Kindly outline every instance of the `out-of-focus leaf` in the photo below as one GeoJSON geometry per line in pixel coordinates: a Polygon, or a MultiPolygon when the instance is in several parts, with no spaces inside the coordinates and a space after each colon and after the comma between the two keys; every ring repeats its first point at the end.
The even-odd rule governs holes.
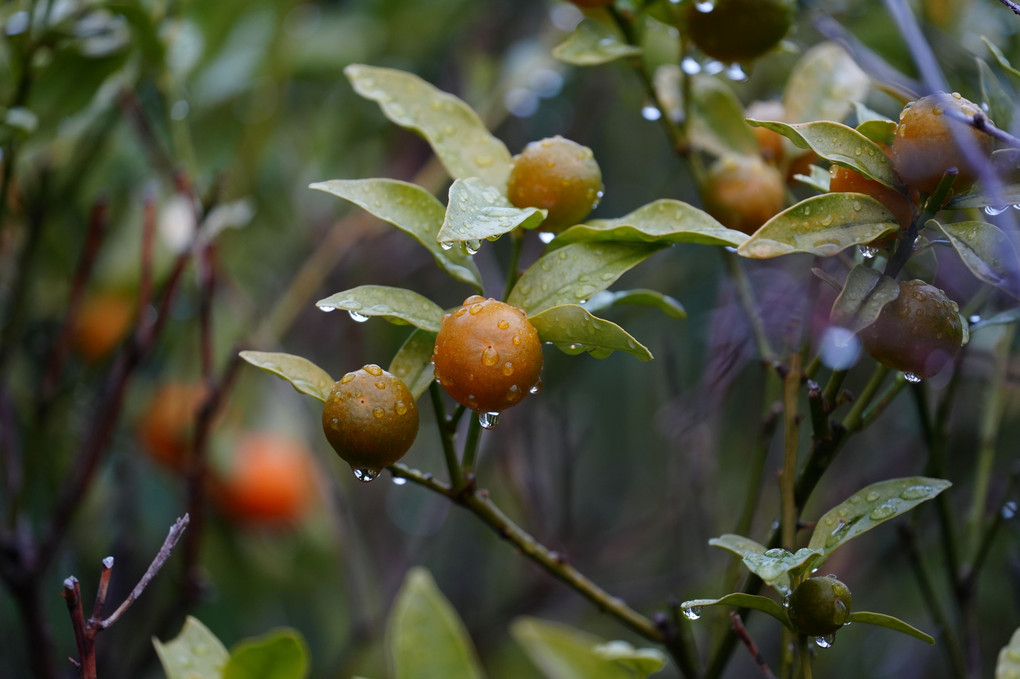
{"type": "MultiPolygon", "coordinates": [[[[630,353],[642,360],[649,360],[653,357],[650,351],[619,326],[607,320],[595,317],[582,306],[574,304],[565,304],[546,309],[528,318],[537,331],[540,339],[544,342],[552,342],[557,344],[574,345],[585,350],[616,350],[630,353]]],[[[600,353],[601,357],[609,353],[600,353]]]]}
{"type": "Polygon", "coordinates": [[[900,289],[898,283],[892,278],[882,275],[879,271],[858,264],[850,271],[841,292],[835,301],[830,316],[833,324],[856,333],[875,322],[884,306],[898,297],[900,289]]]}
{"type": "Polygon", "coordinates": [[[472,259],[461,249],[443,250],[437,239],[445,217],[446,208],[430,193],[415,184],[387,179],[365,179],[361,180],[333,180],[312,184],[311,188],[335,195],[356,205],[407,233],[429,250],[439,266],[456,279],[471,285],[478,291],[482,290],[481,277],[472,259]]]}
{"type": "Polygon", "coordinates": [[[826,512],[818,521],[809,543],[809,548],[822,550],[826,557],[843,544],[885,521],[905,513],[919,504],[933,498],[952,485],[948,480],[923,477],[910,477],[889,480],[873,484],[851,495],[848,499],[826,512]]]}
{"type": "Polygon", "coordinates": [[[530,618],[519,618],[511,624],[511,634],[532,662],[539,667],[545,677],[549,679],[643,679],[665,666],[665,657],[656,649],[636,649],[624,642],[605,642],[597,637],[569,626],[530,618]]]}
{"type": "Polygon", "coordinates": [[[507,299],[509,304],[522,308],[530,315],[535,315],[546,309],[563,304],[582,304],[595,294],[611,285],[620,275],[666,246],[658,243],[603,242],[587,243],[581,242],[570,244],[551,252],[547,252],[526,270],[517,282],[507,299]]]}
{"type": "Polygon", "coordinates": [[[828,170],[812,163],[809,167],[809,175],[800,174],[800,173],[793,175],[793,178],[803,184],[823,193],[829,192],[831,176],[828,170]]]}
{"type": "Polygon", "coordinates": [[[942,224],[931,220],[928,224],[933,224],[946,235],[966,266],[977,278],[1001,289],[1015,297],[1020,297],[1020,258],[1012,240],[1001,230],[991,223],[980,221],[971,221],[948,224],[942,224]]]}
{"type": "Polygon", "coordinates": [[[391,362],[388,371],[405,383],[415,399],[419,398],[428,388],[434,377],[431,359],[435,343],[436,333],[415,329],[397,352],[391,362]]]}
{"type": "MultiPolygon", "coordinates": [[[[1005,186],[999,191],[994,194],[985,193],[980,185],[976,185],[971,191],[954,196],[945,207],[954,209],[989,208],[992,213],[1003,211],[1013,204],[1020,204],[1020,184],[1014,183],[1005,186]]],[[[1014,171],[1014,168],[1007,168],[1007,171],[1014,171]]],[[[1001,152],[996,152],[993,157],[997,154],[1001,152]]]]}
{"type": "Polygon", "coordinates": [[[474,111],[462,100],[438,89],[415,75],[403,71],[357,64],[351,64],[343,70],[359,95],[377,102],[388,119],[399,125],[414,130],[426,139],[453,178],[479,177],[488,184],[505,188],[512,160],[509,152],[504,144],[490,133],[474,111]]]}
{"type": "Polygon", "coordinates": [[[476,653],[462,621],[447,599],[443,596],[429,572],[423,568],[415,567],[409,571],[393,605],[387,624],[386,639],[394,677],[398,679],[432,679],[436,677],[462,677],[466,679],[481,679],[483,675],[476,653]]]}
{"type": "Polygon", "coordinates": [[[551,249],[570,243],[601,241],[627,241],[649,243],[691,243],[711,245],[738,246],[747,240],[747,234],[726,228],[705,212],[686,203],[671,199],[661,199],[645,205],[622,217],[613,219],[595,220],[571,227],[558,235],[550,244],[551,249]]]}
{"type": "Polygon", "coordinates": [[[164,643],[153,637],[152,642],[167,679],[221,679],[223,670],[229,658],[227,650],[216,636],[196,618],[188,615],[179,635],[169,642],[164,643]]]}
{"type": "Polygon", "coordinates": [[[817,45],[805,52],[788,77],[784,91],[783,100],[787,120],[796,123],[825,120],[840,122],[844,120],[851,110],[853,101],[864,101],[870,88],[870,78],[857,65],[849,54],[837,43],[825,42],[817,45]]]}
{"type": "Polygon", "coordinates": [[[593,19],[584,19],[562,43],[555,47],[552,53],[555,59],[578,66],[588,66],[606,63],[617,59],[641,54],[641,48],[621,42],[616,34],[607,26],[593,19]]]}
{"type": "Polygon", "coordinates": [[[774,600],[764,596],[741,593],[732,593],[717,599],[698,599],[681,602],[681,608],[688,619],[694,620],[700,617],[702,608],[708,606],[722,605],[753,609],[767,614],[781,622],[785,626],[789,627],[789,622],[784,608],[774,600]]]}
{"type": "Polygon", "coordinates": [[[995,679],[1020,679],[1020,627],[1013,634],[1008,644],[1002,648],[998,656],[995,673],[995,679]]]}
{"type": "Polygon", "coordinates": [[[670,317],[678,319],[684,319],[688,316],[682,304],[677,300],[658,291],[647,289],[633,289],[620,291],[602,291],[593,296],[584,306],[590,313],[596,313],[614,306],[633,305],[651,306],[658,309],[670,317]]]}
{"type": "Polygon", "coordinates": [[[992,43],[986,38],[982,36],[982,40],[988,48],[997,62],[1004,70],[1017,77],[1020,78],[1020,71],[1013,67],[1002,51],[1002,50],[992,43]]]}
{"type": "Polygon", "coordinates": [[[864,611],[852,612],[849,618],[849,622],[865,624],[882,627],[897,631],[920,640],[932,645],[935,645],[935,639],[923,632],[905,622],[894,617],[884,614],[864,611]]]}
{"type": "Polygon", "coordinates": [[[297,391],[314,397],[325,402],[335,381],[328,373],[312,362],[302,357],[278,352],[242,351],[239,355],[244,360],[261,369],[276,375],[290,382],[297,391]]]}
{"type": "Polygon", "coordinates": [[[426,331],[438,332],[442,322],[443,309],[422,295],[407,289],[376,285],[365,285],[337,293],[316,302],[316,306],[327,312],[339,309],[348,311],[358,320],[368,317],[379,316],[398,324],[409,324],[426,331]]]}
{"type": "Polygon", "coordinates": [[[896,123],[859,102],[854,102],[855,116],[857,121],[856,130],[872,141],[888,146],[892,144],[896,123]]]}
{"type": "Polygon", "coordinates": [[[818,566],[823,559],[821,550],[804,548],[798,550],[795,554],[780,548],[769,549],[754,541],[739,535],[727,534],[710,540],[708,544],[725,549],[741,557],[744,564],[752,572],[759,576],[762,580],[785,594],[789,594],[791,587],[791,575],[797,575],[818,566]]]}
{"type": "Polygon", "coordinates": [[[894,215],[881,203],[867,195],[855,193],[829,193],[808,198],[773,217],[738,248],[738,254],[745,257],[759,259],[775,257],[796,252],[803,252],[825,257],[832,256],[853,245],[866,244],[899,229],[894,215]]]}
{"type": "Polygon", "coordinates": [[[437,237],[441,244],[468,241],[477,241],[501,235],[519,227],[529,229],[537,227],[545,218],[547,211],[533,207],[523,208],[514,207],[498,189],[488,185],[478,178],[456,179],[451,186],[444,221],[437,237]]]}
{"type": "Polygon", "coordinates": [[[305,679],[309,670],[309,656],[306,642],[295,629],[282,629],[273,631],[259,638],[242,641],[231,649],[230,657],[223,671],[222,679],[305,679]]]}
{"type": "Polygon", "coordinates": [[[993,123],[1001,129],[1011,129],[1016,105],[1014,98],[1003,86],[986,62],[980,58],[976,58],[983,101],[988,107],[988,113],[993,123]]]}
{"type": "Polygon", "coordinates": [[[737,155],[759,156],[760,149],[755,135],[745,122],[743,106],[730,87],[726,85],[717,78],[705,75],[696,75],[691,78],[691,107],[690,136],[693,146],[718,156],[737,155]]]}
{"type": "Polygon", "coordinates": [[[1006,325],[1014,323],[1020,320],[1020,308],[1016,308],[998,313],[991,317],[983,319],[976,323],[970,325],[970,333],[987,326],[1006,325]]]}

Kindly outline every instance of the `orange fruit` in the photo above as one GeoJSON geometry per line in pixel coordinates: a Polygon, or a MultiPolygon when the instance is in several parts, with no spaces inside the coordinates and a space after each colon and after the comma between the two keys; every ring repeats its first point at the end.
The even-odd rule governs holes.
{"type": "Polygon", "coordinates": [[[212,485],[214,498],[225,513],[238,520],[257,523],[285,523],[292,522],[304,515],[315,492],[310,450],[302,442],[281,434],[270,432],[256,432],[243,435],[232,450],[225,470],[213,477],[212,485]]]}
{"type": "Polygon", "coordinates": [[[806,578],[793,592],[787,600],[789,621],[799,634],[822,637],[834,634],[849,621],[852,604],[852,596],[846,585],[833,576],[806,578]]]}
{"type": "Polygon", "coordinates": [[[548,215],[539,228],[544,231],[556,232],[581,222],[597,206],[603,191],[601,171],[590,149],[560,136],[556,136],[531,143],[516,157],[508,179],[507,198],[517,208],[534,207],[548,210],[548,215]]]}
{"type": "Polygon", "coordinates": [[[761,161],[742,158],[723,158],[709,170],[701,190],[704,209],[725,227],[750,234],[784,208],[786,197],[786,190],[782,175],[776,168],[761,161]]]}
{"type": "Polygon", "coordinates": [[[72,347],[77,354],[90,363],[96,363],[106,358],[128,333],[135,315],[136,307],[134,299],[123,293],[112,291],[105,291],[87,297],[82,304],[72,331],[72,347]]]}
{"type": "Polygon", "coordinates": [[[850,192],[866,194],[879,201],[892,212],[902,229],[909,228],[913,215],[913,203],[906,195],[879,182],[867,178],[855,170],[833,164],[830,168],[830,192],[850,192]]]}
{"type": "Polygon", "coordinates": [[[171,469],[183,469],[194,434],[194,425],[200,408],[208,392],[206,386],[199,382],[171,382],[158,387],[138,423],[138,436],[143,447],[155,461],[171,469]]]}

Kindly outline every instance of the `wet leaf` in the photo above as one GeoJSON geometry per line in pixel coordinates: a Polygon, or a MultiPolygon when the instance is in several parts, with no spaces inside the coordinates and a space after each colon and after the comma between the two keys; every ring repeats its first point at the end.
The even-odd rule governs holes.
{"type": "Polygon", "coordinates": [[[987,326],[1006,325],[1016,323],[1020,318],[1020,308],[1016,308],[1001,312],[991,317],[982,320],[970,326],[970,333],[987,326]]]}
{"type": "Polygon", "coordinates": [[[502,235],[519,227],[530,229],[537,227],[545,218],[547,211],[536,208],[515,208],[498,189],[488,185],[478,178],[456,179],[451,186],[445,217],[437,238],[440,243],[448,243],[466,241],[477,241],[502,235]]]}
{"type": "Polygon", "coordinates": [[[969,270],[979,279],[1001,289],[1015,297],[1020,297],[1020,258],[1011,238],[996,226],[990,223],[981,221],[971,221],[948,224],[941,224],[931,219],[928,225],[934,225],[948,237],[953,247],[969,270]]]}
{"type": "Polygon", "coordinates": [[[856,333],[875,322],[884,306],[898,297],[900,289],[898,283],[893,279],[883,275],[878,271],[858,264],[850,272],[840,294],[835,301],[830,316],[832,323],[856,333]]]}
{"type": "Polygon", "coordinates": [[[1014,98],[1003,86],[986,62],[980,58],[976,58],[980,81],[983,102],[988,106],[988,114],[992,122],[1001,129],[1006,130],[1011,129],[1016,105],[1014,98]]]}
{"type": "Polygon", "coordinates": [[[392,607],[386,629],[386,643],[392,667],[393,675],[396,679],[431,679],[435,677],[462,677],[466,679],[481,679],[483,675],[476,653],[462,621],[447,599],[443,596],[429,572],[422,567],[414,567],[409,571],[392,607]]]}
{"type": "Polygon", "coordinates": [[[883,204],[867,195],[854,193],[829,193],[808,198],[774,216],[737,249],[739,255],[750,258],[762,259],[800,252],[826,257],[835,255],[850,246],[869,243],[900,228],[894,216],[883,204]]]}
{"type": "Polygon", "coordinates": [[[325,311],[341,309],[361,317],[381,317],[398,324],[409,324],[426,331],[437,332],[440,327],[444,310],[427,298],[413,291],[407,289],[376,285],[365,285],[337,293],[316,302],[316,306],[325,311]]]}
{"type": "Polygon", "coordinates": [[[933,498],[952,485],[948,480],[923,477],[910,477],[889,480],[873,484],[855,493],[849,498],[824,514],[818,521],[809,543],[811,549],[821,549],[826,557],[843,544],[882,523],[906,512],[923,502],[933,498]]]}
{"type": "Polygon", "coordinates": [[[784,593],[789,593],[791,588],[791,575],[798,575],[820,565],[822,554],[820,550],[804,548],[798,550],[795,554],[780,548],[768,549],[763,545],[742,536],[731,534],[727,534],[710,540],[709,545],[720,547],[740,556],[746,567],[761,578],[766,583],[784,593]]]}
{"type": "Polygon", "coordinates": [[[167,679],[220,679],[224,668],[229,658],[227,650],[215,635],[196,618],[188,615],[179,635],[169,642],[164,643],[153,637],[152,642],[167,679]]]}
{"type": "Polygon", "coordinates": [[[616,34],[607,26],[593,19],[582,20],[572,33],[560,44],[553,49],[552,54],[558,60],[578,66],[586,66],[602,64],[624,57],[635,56],[642,53],[641,48],[621,42],[616,34]]]}
{"type": "Polygon", "coordinates": [[[810,174],[806,175],[798,173],[793,175],[793,178],[801,183],[814,189],[822,193],[829,193],[831,176],[828,170],[816,164],[811,164],[809,167],[810,174]]]}
{"type": "Polygon", "coordinates": [[[717,599],[699,599],[684,601],[681,605],[682,610],[699,609],[708,606],[723,605],[757,610],[765,613],[778,620],[784,625],[789,627],[786,611],[781,604],[768,597],[743,593],[732,593],[717,599]]]}
{"type": "Polygon", "coordinates": [[[889,615],[864,611],[852,612],[849,621],[853,623],[859,623],[882,627],[897,631],[925,642],[932,645],[935,645],[935,639],[907,623],[889,615]]]}
{"type": "Polygon", "coordinates": [[[687,318],[687,312],[679,301],[658,291],[647,289],[633,289],[620,291],[602,291],[593,296],[584,307],[593,314],[615,306],[634,305],[651,306],[656,308],[671,318],[682,319],[687,318]]]}
{"type": "MultiPolygon", "coordinates": [[[[634,355],[643,360],[652,360],[650,351],[619,326],[614,323],[594,316],[583,307],[575,304],[566,304],[548,308],[528,318],[537,331],[542,341],[566,345],[574,345],[587,351],[596,350],[623,351],[634,355]]],[[[599,357],[607,356],[609,352],[602,352],[599,357]]]]}
{"type": "Polygon", "coordinates": [[[594,243],[573,243],[551,252],[547,252],[528,268],[516,283],[507,300],[509,304],[523,308],[531,316],[554,306],[565,304],[577,304],[585,302],[598,292],[605,289],[624,273],[631,268],[666,246],[658,243],[598,242],[594,243]]]}
{"type": "Polygon", "coordinates": [[[435,343],[436,333],[415,329],[397,352],[391,362],[387,370],[405,383],[416,400],[427,390],[434,378],[433,366],[431,360],[435,343]]]}
{"type": "MultiPolygon", "coordinates": [[[[1005,186],[999,191],[994,194],[985,193],[981,186],[977,185],[970,191],[955,196],[947,203],[946,208],[959,209],[980,208],[987,207],[1004,209],[1014,204],[1020,204],[1020,184],[1012,183],[1005,186]]],[[[993,155],[993,159],[1002,151],[996,151],[993,155]]]]}
{"type": "Polygon", "coordinates": [[[893,141],[896,122],[876,112],[859,102],[854,102],[854,109],[857,122],[856,130],[869,139],[879,144],[890,146],[893,141]]]}
{"type": "Polygon", "coordinates": [[[325,402],[335,381],[331,376],[318,366],[309,360],[299,356],[276,352],[242,351],[239,355],[242,359],[261,369],[276,375],[290,382],[297,391],[314,397],[325,402]]]}
{"type": "Polygon", "coordinates": [[[358,94],[379,104],[387,118],[399,125],[415,131],[426,139],[452,178],[478,177],[490,185],[505,187],[512,160],[506,146],[491,134],[474,111],[462,100],[438,89],[413,74],[392,69],[353,64],[347,66],[344,71],[358,94]]]}
{"type": "Polygon", "coordinates": [[[1020,71],[1014,68],[1001,50],[986,38],[981,38],[1001,68],[1020,79],[1020,71]]]}
{"type": "Polygon", "coordinates": [[[1013,634],[1008,644],[1002,648],[998,656],[995,673],[995,679],[1020,679],[1020,627],[1013,634]]]}
{"type": "Polygon", "coordinates": [[[606,642],[595,636],[566,625],[523,616],[511,624],[511,635],[528,657],[548,679],[619,679],[644,678],[665,666],[665,656],[656,649],[635,649],[625,642],[606,642]]]}
{"type": "Polygon", "coordinates": [[[681,201],[669,199],[661,199],[643,206],[620,218],[593,221],[571,227],[558,235],[550,244],[551,249],[570,243],[601,241],[620,241],[650,243],[690,243],[712,245],[737,246],[747,240],[747,234],[726,228],[705,212],[681,201]]]}
{"type": "Polygon", "coordinates": [[[791,71],[784,90],[783,101],[787,120],[795,123],[813,121],[843,121],[849,113],[854,101],[864,101],[870,88],[870,78],[857,65],[849,54],[838,43],[826,42],[814,46],[805,53],[791,71]]]}
{"type": "Polygon", "coordinates": [[[223,679],[302,679],[309,674],[309,656],[306,642],[298,632],[292,629],[282,629],[273,631],[259,638],[242,641],[231,649],[230,658],[223,670],[223,679]]]}
{"type": "Polygon", "coordinates": [[[732,89],[715,77],[706,75],[696,75],[691,78],[691,107],[690,136],[692,144],[698,149],[720,156],[736,155],[760,156],[760,150],[756,137],[744,119],[744,108],[732,89]]]}
{"type": "Polygon", "coordinates": [[[421,187],[410,183],[387,179],[364,179],[360,180],[333,180],[312,184],[310,188],[332,194],[355,204],[377,217],[395,226],[411,236],[425,247],[433,256],[438,265],[456,279],[469,284],[478,291],[482,290],[481,277],[472,259],[462,249],[443,250],[437,239],[445,217],[446,209],[438,199],[421,187]]]}
{"type": "Polygon", "coordinates": [[[661,670],[666,665],[666,656],[656,648],[636,648],[628,642],[620,640],[613,640],[597,646],[592,650],[601,657],[607,660],[623,666],[632,672],[634,677],[646,677],[661,670]]]}

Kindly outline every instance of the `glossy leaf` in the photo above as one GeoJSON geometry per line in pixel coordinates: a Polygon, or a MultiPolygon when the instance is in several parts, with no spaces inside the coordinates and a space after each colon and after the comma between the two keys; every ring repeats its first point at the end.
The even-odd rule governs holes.
{"type": "Polygon", "coordinates": [[[438,332],[441,322],[444,310],[426,297],[407,289],[376,285],[366,285],[336,293],[315,303],[322,311],[344,310],[362,317],[381,317],[398,324],[409,324],[426,331],[438,332]]]}
{"type": "Polygon", "coordinates": [[[358,94],[379,104],[387,118],[399,125],[415,131],[426,139],[452,178],[479,177],[488,184],[501,187],[506,185],[512,160],[506,146],[489,132],[478,116],[465,102],[450,94],[443,92],[415,75],[403,71],[357,64],[347,65],[344,71],[358,94]]]}
{"type": "Polygon", "coordinates": [[[511,635],[547,679],[617,679],[644,678],[662,668],[666,658],[656,649],[646,649],[636,650],[628,644],[624,645],[620,642],[606,643],[600,638],[569,626],[527,617],[514,620],[510,629],[511,635]]]}
{"type": "Polygon", "coordinates": [[[884,614],[864,611],[852,612],[848,620],[853,623],[865,624],[882,627],[897,631],[925,642],[932,645],[936,644],[934,638],[903,621],[891,616],[884,614]]]}
{"type": "Polygon", "coordinates": [[[456,179],[449,190],[449,199],[443,223],[437,237],[440,244],[467,241],[477,241],[502,235],[519,227],[530,229],[537,227],[545,218],[547,211],[531,207],[522,209],[513,206],[499,190],[476,178],[456,179]]]}
{"type": "Polygon", "coordinates": [[[1004,88],[1002,84],[985,61],[981,59],[976,59],[979,75],[983,102],[988,106],[988,114],[992,122],[1001,129],[1008,130],[1012,126],[1016,104],[1013,96],[1004,88]]]}
{"type": "Polygon", "coordinates": [[[661,199],[645,205],[622,217],[613,219],[595,220],[571,227],[558,235],[550,244],[551,249],[570,243],[601,241],[620,241],[650,243],[690,243],[710,245],[738,246],[747,240],[747,234],[723,227],[719,222],[705,212],[686,203],[671,199],[661,199]]]}
{"type": "Polygon", "coordinates": [[[970,325],[970,333],[987,326],[1006,325],[1016,323],[1020,318],[1020,307],[1001,312],[991,317],[983,319],[976,323],[970,325]]]}
{"type": "Polygon", "coordinates": [[[824,120],[840,122],[847,117],[854,101],[864,101],[870,88],[870,79],[841,46],[832,42],[825,42],[817,45],[805,52],[790,73],[784,89],[783,102],[787,120],[795,123],[824,120]]]}
{"type": "Polygon", "coordinates": [[[696,75],[691,78],[690,103],[690,141],[696,148],[718,156],[737,155],[757,156],[761,153],[756,137],[744,120],[744,108],[731,88],[715,77],[706,75],[696,75]]]}
{"type": "MultiPolygon", "coordinates": [[[[1014,204],[1020,204],[1020,184],[1013,183],[1004,186],[994,194],[986,193],[980,185],[976,185],[973,189],[955,196],[949,201],[946,207],[954,209],[982,208],[989,207],[994,211],[1003,210],[1014,204]]],[[[993,160],[996,154],[1003,153],[998,151],[993,154],[993,160]]]]}
{"type": "Polygon", "coordinates": [[[222,679],[304,679],[309,673],[309,655],[306,642],[297,631],[290,629],[280,629],[258,638],[242,641],[231,649],[230,657],[223,671],[222,679]]]}
{"type": "Polygon", "coordinates": [[[229,659],[229,654],[221,642],[207,627],[194,617],[188,616],[178,636],[168,642],[164,643],[153,637],[152,642],[167,679],[220,679],[224,668],[229,659]]]}
{"type": "Polygon", "coordinates": [[[830,316],[832,323],[837,326],[845,328],[856,333],[875,322],[884,306],[898,297],[900,289],[898,283],[892,278],[882,275],[879,271],[858,264],[850,272],[840,294],[835,301],[830,316]]]}
{"type": "Polygon", "coordinates": [[[998,656],[995,672],[995,679],[1020,679],[1020,627],[1013,634],[1008,644],[1002,648],[998,656]]]}
{"type": "Polygon", "coordinates": [[[991,223],[980,221],[971,221],[948,224],[941,224],[933,220],[928,223],[933,224],[948,237],[953,247],[969,270],[979,279],[999,288],[1016,297],[1020,297],[1020,258],[1013,241],[1008,235],[991,223]]]}
{"type": "Polygon", "coordinates": [[[584,306],[589,312],[594,313],[616,306],[633,305],[650,306],[658,309],[671,318],[680,319],[687,319],[687,312],[679,301],[669,296],[655,290],[645,289],[634,289],[619,291],[602,291],[593,296],[584,306]]]}
{"type": "Polygon", "coordinates": [[[388,368],[389,372],[403,381],[416,400],[427,390],[434,377],[433,366],[431,360],[435,343],[436,333],[415,329],[394,356],[388,368]]]}
{"type": "Polygon", "coordinates": [[[786,612],[782,605],[768,597],[743,593],[732,593],[717,599],[695,599],[682,602],[681,609],[685,610],[698,609],[708,606],[723,605],[757,610],[767,614],[776,619],[786,626],[789,626],[786,612]]]}
{"type": "Polygon", "coordinates": [[[822,554],[820,550],[803,548],[794,553],[780,548],[768,549],[763,545],[741,535],[727,534],[710,540],[708,544],[725,549],[741,557],[744,564],[751,572],[757,575],[766,583],[784,593],[789,593],[791,588],[791,575],[797,575],[820,565],[822,554]]]}
{"type": "Polygon", "coordinates": [[[552,55],[558,60],[578,66],[588,66],[606,63],[624,57],[641,55],[641,48],[621,42],[617,35],[607,26],[593,19],[582,20],[572,33],[552,51],[552,55]]]}
{"type": "Polygon", "coordinates": [[[309,360],[302,357],[285,353],[276,352],[242,351],[239,355],[242,359],[261,369],[276,375],[290,382],[297,391],[313,397],[325,402],[335,381],[328,373],[309,360]]]}
{"type": "Polygon", "coordinates": [[[410,183],[387,179],[365,179],[361,180],[333,180],[312,184],[310,188],[332,194],[357,205],[377,217],[395,226],[411,236],[429,250],[440,267],[456,279],[471,285],[478,291],[482,290],[481,277],[472,259],[462,249],[443,250],[437,239],[445,217],[446,209],[438,199],[421,187],[410,183]]]}
{"type": "MultiPolygon", "coordinates": [[[[623,351],[634,355],[642,360],[649,360],[653,357],[650,351],[619,326],[614,323],[594,316],[583,307],[575,304],[566,304],[549,308],[529,317],[530,322],[534,326],[543,342],[552,342],[557,344],[574,345],[587,351],[596,350],[623,351]]],[[[600,356],[609,355],[601,352],[600,356]]]]}
{"type": "Polygon", "coordinates": [[[526,270],[517,282],[506,301],[510,304],[522,308],[531,316],[554,306],[583,303],[598,292],[607,288],[621,275],[665,246],[657,243],[598,242],[594,243],[573,243],[545,254],[526,270]]]}
{"type": "Polygon", "coordinates": [[[906,512],[923,502],[932,499],[953,484],[946,480],[923,477],[910,477],[889,480],[873,484],[855,493],[846,500],[824,514],[818,521],[809,543],[809,548],[822,550],[826,557],[841,545],[882,523],[906,512]]]}
{"type": "Polygon", "coordinates": [[[431,679],[435,677],[462,677],[466,679],[480,679],[483,675],[476,653],[459,616],[437,587],[430,573],[420,566],[409,571],[392,607],[386,628],[386,643],[395,679],[431,679]]]}
{"type": "Polygon", "coordinates": [[[747,258],[762,259],[800,252],[826,257],[835,255],[850,246],[869,243],[900,228],[894,216],[883,204],[867,195],[854,193],[829,193],[808,198],[773,217],[738,248],[738,254],[747,258]]]}

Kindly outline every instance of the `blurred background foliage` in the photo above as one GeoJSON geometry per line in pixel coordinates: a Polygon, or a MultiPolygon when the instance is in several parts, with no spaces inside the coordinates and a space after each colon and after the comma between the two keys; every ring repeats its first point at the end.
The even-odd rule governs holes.
{"type": "MultiPolygon", "coordinates": [[[[335,376],[370,362],[387,365],[407,329],[320,313],[314,300],[365,283],[411,286],[446,307],[458,304],[469,292],[436,270],[429,255],[405,236],[306,186],[330,178],[388,177],[422,182],[442,195],[446,184],[423,141],[391,124],[351,89],[341,70],[354,61],[408,70],[473,104],[514,153],[531,140],[559,133],[591,147],[603,170],[606,195],[595,217],[613,217],[664,196],[699,204],[694,181],[655,123],[642,119],[643,88],[624,61],[583,70],[554,61],[550,54],[580,16],[568,3],[512,0],[171,1],[10,0],[0,8],[0,112],[5,190],[0,237],[0,302],[7,341],[0,375],[13,404],[32,403],[71,293],[70,282],[95,200],[109,203],[109,225],[87,293],[137,294],[144,208],[151,202],[160,214],[157,277],[168,273],[183,222],[173,209],[183,182],[207,204],[234,208],[218,244],[213,363],[219,372],[241,347],[308,355],[335,376]],[[20,271],[28,271],[28,310],[16,314],[8,302],[20,271]]],[[[607,589],[649,615],[671,600],[722,595],[733,557],[706,544],[709,538],[731,530],[743,505],[749,456],[761,425],[762,376],[749,330],[720,256],[696,245],[661,252],[625,279],[629,287],[654,287],[681,300],[690,316],[683,322],[632,307],[613,316],[657,355],[651,364],[617,353],[602,361],[547,351],[543,394],[509,411],[483,442],[480,478],[510,515],[607,589]]],[[[512,551],[468,514],[417,487],[358,483],[321,436],[317,404],[252,368],[241,369],[210,442],[213,467],[225,465],[243,432],[272,431],[291,437],[312,451],[315,485],[310,511],[281,525],[265,525],[213,509],[201,540],[201,568],[207,588],[192,612],[228,644],[286,624],[308,639],[315,677],[387,676],[381,631],[393,596],[411,565],[425,565],[464,619],[491,678],[533,676],[537,672],[507,634],[511,620],[525,614],[571,623],[607,638],[629,638],[627,632],[512,551]]],[[[159,342],[131,384],[108,454],[58,556],[45,573],[45,616],[60,659],[74,654],[73,636],[59,592],[62,578],[75,573],[89,602],[104,555],[116,556],[111,602],[118,602],[143,572],[174,518],[187,508],[183,477],[145,454],[137,432],[149,400],[164,383],[200,381],[199,281],[190,267],[159,342]]],[[[112,359],[76,354],[69,360],[43,427],[32,429],[29,415],[16,412],[28,484],[18,498],[22,528],[41,525],[90,417],[112,359]]],[[[917,73],[894,24],[878,0],[805,0],[786,46],[755,64],[746,82],[727,82],[743,102],[777,98],[797,56],[836,27],[910,77],[917,73]]],[[[978,101],[975,55],[989,59],[982,35],[1020,64],[1019,19],[994,0],[926,0],[912,4],[953,88],[978,101]]],[[[813,517],[869,482],[923,472],[927,455],[911,399],[904,395],[874,426],[852,441],[828,474],[807,513],[813,517]]],[[[851,587],[859,608],[886,611],[936,634],[895,529],[883,528],[845,548],[826,566],[851,587]]],[[[149,639],[175,635],[184,617],[172,614],[182,578],[177,553],[125,620],[99,637],[101,676],[160,676],[149,639]]],[[[948,677],[943,651],[876,628],[849,629],[816,663],[818,677],[948,677]]],[[[1020,620],[1020,529],[1014,519],[1003,529],[978,590],[982,649],[988,667],[1020,620]]],[[[997,329],[975,337],[948,431],[954,496],[963,512],[997,329]]],[[[810,259],[748,266],[772,332],[782,334],[788,302],[809,282],[810,259]]],[[[25,677],[29,663],[21,618],[9,590],[0,592],[0,675],[25,677]]],[[[1018,436],[1017,364],[1011,363],[993,498],[1001,497],[1018,436]]],[[[766,466],[752,537],[763,538],[779,509],[773,476],[782,456],[778,448],[766,466]]],[[[434,423],[422,417],[422,433],[405,462],[438,472],[441,460],[434,423]]],[[[939,560],[933,509],[925,506],[912,517],[934,569],[939,560]]],[[[488,284],[497,289],[501,241],[476,257],[488,284]]],[[[749,626],[762,648],[774,649],[778,626],[756,617],[749,626]]],[[[893,118],[901,105],[876,88],[867,105],[893,118]]],[[[727,676],[749,676],[757,670],[739,650],[727,676]]],[[[851,374],[847,387],[860,389],[865,372],[851,374]]]]}

